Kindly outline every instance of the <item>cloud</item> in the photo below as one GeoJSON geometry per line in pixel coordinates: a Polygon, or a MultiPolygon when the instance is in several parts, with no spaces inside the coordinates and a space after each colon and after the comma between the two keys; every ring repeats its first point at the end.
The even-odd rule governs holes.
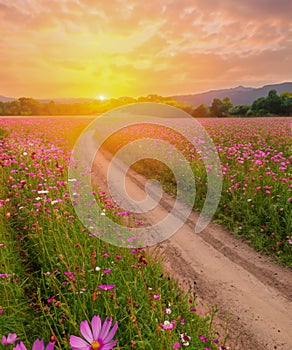
{"type": "Polygon", "coordinates": [[[234,86],[235,82],[252,84],[259,81],[278,82],[284,80],[292,80],[291,64],[292,46],[291,0],[248,0],[235,2],[230,0],[150,0],[146,2],[135,0],[110,0],[106,1],[78,0],[0,0],[0,71],[1,77],[5,75],[5,82],[1,78],[0,87],[1,94],[37,95],[41,90],[44,95],[39,97],[54,96],[55,91],[60,95],[70,94],[77,95],[103,93],[102,89],[113,95],[134,95],[154,92],[164,94],[199,91],[213,88],[234,86]],[[30,85],[22,82],[30,81],[30,85]]]}

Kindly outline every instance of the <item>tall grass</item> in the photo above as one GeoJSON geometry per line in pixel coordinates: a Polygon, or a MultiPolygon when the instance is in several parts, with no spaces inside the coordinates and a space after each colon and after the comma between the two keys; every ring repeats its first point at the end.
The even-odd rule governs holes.
{"type": "MultiPolygon", "coordinates": [[[[64,126],[54,121],[42,119],[40,127],[29,119],[16,122],[12,120],[3,122],[2,128],[8,133],[1,140],[1,210],[0,222],[2,235],[0,251],[1,295],[0,336],[15,332],[26,343],[28,350],[36,338],[44,338],[45,342],[56,341],[56,346],[61,349],[69,349],[69,339],[72,334],[79,335],[79,325],[82,320],[90,320],[95,315],[112,317],[119,325],[116,335],[118,339],[117,349],[172,349],[174,345],[183,347],[182,335],[188,336],[190,346],[197,349],[218,348],[218,344],[210,315],[200,316],[196,313],[196,302],[194,294],[182,290],[174,279],[168,277],[162,267],[162,260],[159,254],[143,249],[122,248],[106,244],[85,230],[76,216],[68,194],[67,171],[70,146],[64,146],[64,126]],[[170,321],[172,330],[165,330],[165,321],[170,321]]],[[[108,215],[116,216],[116,209],[109,210],[108,215]]],[[[110,202],[104,195],[98,200],[110,202]]],[[[82,129],[84,121],[75,126],[82,129]]]]}

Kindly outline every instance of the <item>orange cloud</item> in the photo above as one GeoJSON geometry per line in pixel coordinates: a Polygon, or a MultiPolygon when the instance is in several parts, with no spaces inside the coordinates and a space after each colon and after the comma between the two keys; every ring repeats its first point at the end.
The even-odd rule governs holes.
{"type": "Polygon", "coordinates": [[[0,94],[13,96],[52,97],[78,96],[91,97],[102,95],[115,97],[128,95],[135,96],[151,93],[166,95],[199,91],[242,84],[252,86],[268,83],[292,80],[291,62],[292,58],[292,27],[290,17],[292,10],[292,2],[288,0],[246,0],[242,3],[229,0],[150,0],[144,3],[137,0],[110,0],[106,1],[78,0],[14,0],[0,0],[0,94]]]}

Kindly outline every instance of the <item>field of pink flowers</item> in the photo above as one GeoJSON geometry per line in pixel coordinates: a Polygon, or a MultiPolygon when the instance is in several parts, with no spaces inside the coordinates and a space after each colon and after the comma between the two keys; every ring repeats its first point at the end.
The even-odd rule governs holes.
{"type": "MultiPolygon", "coordinates": [[[[176,281],[168,277],[162,269],[160,257],[154,252],[150,255],[147,249],[120,248],[106,244],[85,230],[76,215],[69,197],[67,171],[71,149],[78,135],[88,123],[89,119],[47,118],[19,119],[0,119],[0,229],[1,233],[0,248],[0,332],[1,340],[0,349],[15,349],[101,349],[175,349],[187,347],[206,350],[226,349],[227,334],[217,334],[213,327],[213,313],[201,317],[196,311],[196,296],[192,293],[181,290],[176,281]]],[[[108,215],[121,220],[119,207],[101,191],[99,200],[104,203],[108,215]]]]}
{"type": "MultiPolygon", "coordinates": [[[[292,122],[291,118],[275,118],[234,119],[206,119],[200,121],[212,139],[217,149],[220,159],[223,178],[222,192],[220,202],[214,218],[215,222],[222,224],[229,229],[236,235],[246,238],[256,249],[273,256],[276,261],[292,266],[291,203],[291,156],[291,130],[292,122]]],[[[113,153],[126,144],[142,137],[154,137],[158,139],[166,140],[176,146],[192,165],[196,184],[196,196],[194,209],[202,210],[206,196],[208,185],[206,171],[203,158],[210,156],[201,145],[198,153],[193,144],[184,139],[174,131],[167,129],[162,130],[145,125],[123,130],[117,138],[109,141],[107,146],[113,153]]],[[[160,181],[166,190],[172,193],[176,192],[176,183],[172,173],[166,166],[154,160],[147,159],[137,162],[134,166],[135,170],[150,178],[154,178],[160,181]]],[[[187,120],[184,125],[186,134],[189,138],[201,136],[196,134],[192,124],[187,120]]],[[[154,148],[150,154],[155,154],[154,148]]],[[[178,123],[184,123],[179,119],[178,123]]]]}

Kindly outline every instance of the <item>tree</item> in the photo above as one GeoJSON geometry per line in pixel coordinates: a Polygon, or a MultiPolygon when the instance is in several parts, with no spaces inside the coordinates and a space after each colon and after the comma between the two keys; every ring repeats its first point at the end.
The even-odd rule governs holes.
{"type": "Polygon", "coordinates": [[[214,99],[211,106],[210,110],[213,116],[216,117],[225,117],[229,115],[228,106],[228,105],[224,103],[224,102],[217,98],[214,98],[214,99]]]}
{"type": "Polygon", "coordinates": [[[200,106],[193,110],[192,115],[193,117],[198,118],[206,118],[210,117],[210,108],[204,104],[201,104],[200,106]]]}
{"type": "Polygon", "coordinates": [[[31,98],[30,98],[23,97],[18,99],[20,107],[20,114],[23,115],[38,115],[42,114],[42,105],[37,101],[31,98]]]}
{"type": "Polygon", "coordinates": [[[292,115],[292,92],[282,92],[284,93],[280,94],[281,104],[281,115],[288,116],[292,115]]]}
{"type": "Polygon", "coordinates": [[[4,115],[20,115],[20,105],[18,100],[14,100],[16,101],[9,101],[3,104],[4,108],[4,115]]]}
{"type": "Polygon", "coordinates": [[[276,90],[270,90],[266,99],[266,107],[269,114],[276,114],[276,115],[280,114],[281,110],[281,99],[278,95],[276,90]]]}
{"type": "Polygon", "coordinates": [[[246,105],[238,105],[240,106],[236,106],[231,109],[230,112],[231,115],[235,115],[241,117],[247,116],[246,115],[246,113],[250,110],[250,106],[246,105]]]}
{"type": "Polygon", "coordinates": [[[262,116],[266,114],[267,114],[267,110],[266,99],[265,97],[261,97],[257,99],[252,103],[251,109],[255,114],[257,116],[262,116]]]}
{"type": "Polygon", "coordinates": [[[228,112],[229,114],[232,108],[233,108],[233,104],[229,97],[225,97],[222,101],[226,106],[228,110],[228,112]]]}

